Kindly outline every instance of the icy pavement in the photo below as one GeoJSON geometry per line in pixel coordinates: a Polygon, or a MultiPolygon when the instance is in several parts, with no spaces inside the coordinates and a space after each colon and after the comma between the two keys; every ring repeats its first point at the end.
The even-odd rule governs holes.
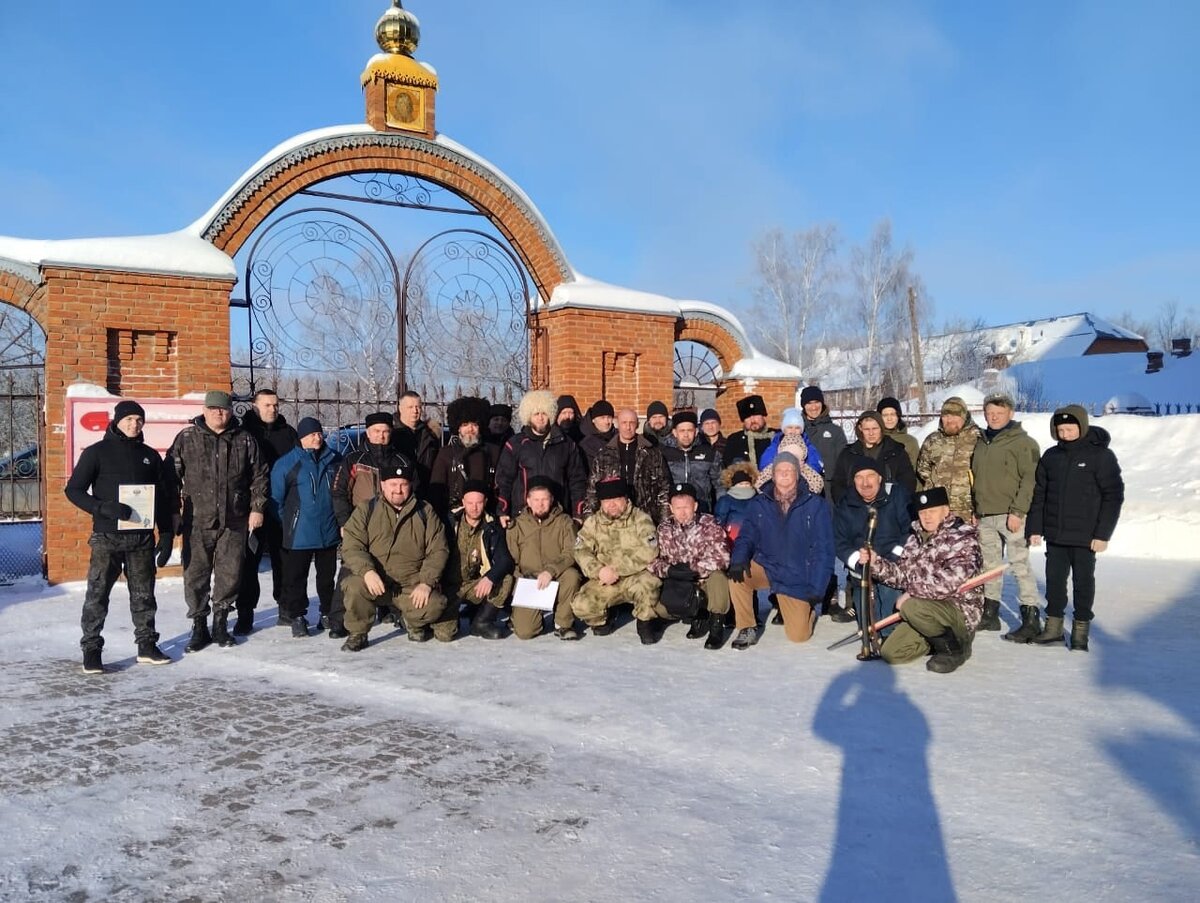
{"type": "Polygon", "coordinates": [[[160,625],[172,666],[135,665],[124,587],[117,588],[106,634],[109,675],[84,676],[78,658],[79,585],[45,588],[30,582],[0,589],[0,898],[7,900],[812,900],[1193,900],[1200,872],[1200,685],[1193,647],[1200,623],[1200,564],[1103,558],[1092,653],[1012,646],[981,634],[972,660],[955,676],[855,662],[852,649],[824,649],[848,629],[822,620],[814,644],[791,646],[774,626],[753,650],[706,652],[674,626],[659,647],[642,648],[630,624],[606,638],[411,645],[394,630],[375,629],[369,650],[352,657],[324,636],[296,641],[263,610],[260,629],[237,648],[182,656],[186,625],[178,579],[160,583],[160,625]]]}

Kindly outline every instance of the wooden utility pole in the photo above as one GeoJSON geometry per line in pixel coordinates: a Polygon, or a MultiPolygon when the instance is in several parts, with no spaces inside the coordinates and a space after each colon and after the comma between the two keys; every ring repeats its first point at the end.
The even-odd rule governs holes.
{"type": "Polygon", "coordinates": [[[917,298],[915,288],[910,285],[908,289],[908,303],[910,319],[912,352],[915,378],[917,382],[919,405],[922,412],[927,410],[928,403],[923,365],[923,359],[920,341],[920,333],[917,310],[917,298]]]}

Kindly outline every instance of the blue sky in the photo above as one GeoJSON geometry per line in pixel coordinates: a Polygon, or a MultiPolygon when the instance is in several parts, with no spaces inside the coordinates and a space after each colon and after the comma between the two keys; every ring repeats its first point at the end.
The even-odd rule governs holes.
{"type": "MultiPolygon", "coordinates": [[[[421,57],[440,72],[439,130],[487,157],[521,184],[543,211],[576,269],[605,281],[738,307],[750,298],[752,241],[763,229],[836,222],[849,242],[861,241],[880,217],[891,217],[898,242],[910,245],[939,317],[981,317],[992,323],[1085,310],[1111,315],[1174,300],[1194,309],[1200,262],[1200,117],[1200,63],[1195,62],[1200,4],[1169,2],[913,3],[675,0],[576,2],[408,0],[422,24],[421,57]]],[[[196,219],[261,153],[297,132],[364,119],[358,75],[375,48],[372,31],[387,0],[76,3],[5,3],[0,28],[5,55],[0,71],[0,234],[52,238],[171,231],[196,219]]]]}

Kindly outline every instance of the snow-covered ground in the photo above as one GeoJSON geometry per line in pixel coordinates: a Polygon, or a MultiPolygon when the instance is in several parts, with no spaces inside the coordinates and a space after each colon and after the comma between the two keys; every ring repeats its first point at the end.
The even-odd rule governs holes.
{"type": "MultiPolygon", "coordinates": [[[[84,587],[26,582],[0,589],[0,900],[744,900],[1195,900],[1200,872],[1200,685],[1193,647],[1200,628],[1196,466],[1189,454],[1200,418],[1106,418],[1130,488],[1129,516],[1100,564],[1092,652],[1010,646],[993,633],[978,636],[973,658],[953,676],[854,660],[854,649],[825,650],[849,628],[822,620],[813,643],[791,646],[776,626],[751,650],[707,652],[673,626],[660,646],[641,647],[631,624],[604,638],[415,645],[380,627],[368,651],[350,656],[325,636],[295,641],[264,608],[259,630],[236,648],[182,656],[187,627],[179,579],[160,581],[160,627],[172,666],[136,665],[123,586],[115,591],[105,653],[114,673],[86,677],[79,670],[78,617],[84,587]],[[1165,556],[1165,532],[1179,533],[1182,555],[1165,556]]],[[[1005,589],[1006,621],[1015,622],[1012,582],[1005,589]]]]}

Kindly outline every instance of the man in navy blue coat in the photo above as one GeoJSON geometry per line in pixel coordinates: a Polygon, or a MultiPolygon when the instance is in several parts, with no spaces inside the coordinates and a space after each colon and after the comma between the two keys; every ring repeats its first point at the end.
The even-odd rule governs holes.
{"type": "MultiPolygon", "coordinates": [[[[861,561],[866,542],[870,509],[877,511],[877,523],[871,547],[889,561],[898,560],[911,530],[913,516],[911,509],[912,497],[900,482],[885,484],[880,464],[865,456],[858,456],[850,463],[851,487],[841,495],[834,511],[834,534],[837,556],[850,572],[849,584],[854,606],[860,605],[862,590],[861,561]]],[[[887,584],[873,583],[875,604],[871,619],[873,624],[891,613],[901,591],[887,584]]]]}
{"type": "Polygon", "coordinates": [[[750,502],[732,553],[729,571],[731,598],[736,612],[734,648],[745,649],[758,639],[754,606],[754,590],[765,588],[776,595],[788,639],[794,642],[804,642],[811,638],[819,604],[832,575],[834,552],[831,510],[826,499],[812,493],[800,478],[800,461],[788,451],[775,456],[772,478],[750,502]]]}

